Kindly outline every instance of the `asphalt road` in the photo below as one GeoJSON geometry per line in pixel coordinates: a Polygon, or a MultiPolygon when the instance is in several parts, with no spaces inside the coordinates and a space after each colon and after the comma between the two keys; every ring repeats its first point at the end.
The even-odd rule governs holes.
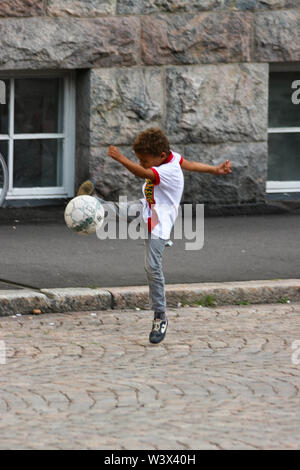
{"type": "MultiPolygon", "coordinates": [[[[53,223],[25,224],[17,221],[13,224],[0,224],[1,245],[0,282],[1,289],[18,287],[14,283],[37,288],[70,287],[100,287],[138,285],[146,285],[146,278],[144,270],[144,240],[99,240],[96,235],[80,236],[73,233],[62,223],[53,223]]],[[[213,282],[294,278],[300,278],[300,215],[275,215],[210,217],[204,220],[204,245],[202,249],[189,251],[185,249],[186,240],[175,240],[173,247],[165,249],[164,270],[166,283],[213,282]]]]}

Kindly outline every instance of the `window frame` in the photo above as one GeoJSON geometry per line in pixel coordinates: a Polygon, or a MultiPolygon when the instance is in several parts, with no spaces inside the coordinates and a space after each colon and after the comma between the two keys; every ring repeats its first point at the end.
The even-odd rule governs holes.
{"type": "MultiPolygon", "coordinates": [[[[277,181],[267,180],[266,185],[266,193],[290,193],[295,192],[300,193],[300,180],[290,181],[277,181]]],[[[300,76],[300,63],[270,63],[269,66],[269,72],[299,72],[300,76]]],[[[268,126],[268,134],[277,133],[300,133],[300,126],[294,127],[280,127],[272,128],[268,126]]],[[[294,90],[291,87],[291,96],[294,90]]],[[[299,106],[299,113],[300,111],[300,103],[299,106]]],[[[300,166],[300,159],[299,164],[300,166]]]]}
{"type": "Polygon", "coordinates": [[[76,103],[76,71],[53,71],[31,72],[10,72],[0,71],[0,80],[10,80],[9,108],[8,125],[8,134],[0,134],[0,141],[7,141],[8,149],[9,185],[7,196],[7,200],[68,198],[74,196],[75,158],[75,125],[76,103]],[[15,80],[23,78],[63,78],[63,131],[62,133],[15,134],[13,131],[14,127],[14,102],[15,94],[14,92],[15,80]],[[19,188],[13,188],[13,144],[15,140],[21,140],[40,139],[62,139],[62,186],[39,187],[19,188]]]}

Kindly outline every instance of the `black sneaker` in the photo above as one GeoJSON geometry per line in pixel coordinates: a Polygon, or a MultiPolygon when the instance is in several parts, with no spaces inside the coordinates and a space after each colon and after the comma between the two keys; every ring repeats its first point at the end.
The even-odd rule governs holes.
{"type": "Polygon", "coordinates": [[[157,319],[153,321],[152,329],[149,336],[149,341],[152,343],[157,343],[161,342],[164,338],[166,334],[168,324],[168,320],[163,320],[157,319]]]}

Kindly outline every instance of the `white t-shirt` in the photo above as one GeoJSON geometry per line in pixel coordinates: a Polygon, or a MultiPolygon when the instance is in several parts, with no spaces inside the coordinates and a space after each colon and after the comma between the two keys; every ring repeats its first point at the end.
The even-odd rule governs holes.
{"type": "Polygon", "coordinates": [[[167,160],[162,165],[151,167],[155,174],[156,178],[154,184],[150,179],[146,179],[142,189],[144,197],[142,200],[143,206],[143,219],[148,225],[148,231],[160,238],[165,239],[169,239],[171,231],[178,213],[178,208],[180,204],[184,186],[184,179],[181,167],[183,158],[179,153],[171,152],[167,160]]]}

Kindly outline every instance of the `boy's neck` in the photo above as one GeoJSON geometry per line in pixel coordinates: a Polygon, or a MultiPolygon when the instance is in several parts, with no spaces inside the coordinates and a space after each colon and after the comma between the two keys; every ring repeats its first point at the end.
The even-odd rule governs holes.
{"type": "Polygon", "coordinates": [[[169,155],[164,158],[164,160],[160,163],[163,164],[171,160],[172,156],[172,152],[170,151],[169,155]]]}

